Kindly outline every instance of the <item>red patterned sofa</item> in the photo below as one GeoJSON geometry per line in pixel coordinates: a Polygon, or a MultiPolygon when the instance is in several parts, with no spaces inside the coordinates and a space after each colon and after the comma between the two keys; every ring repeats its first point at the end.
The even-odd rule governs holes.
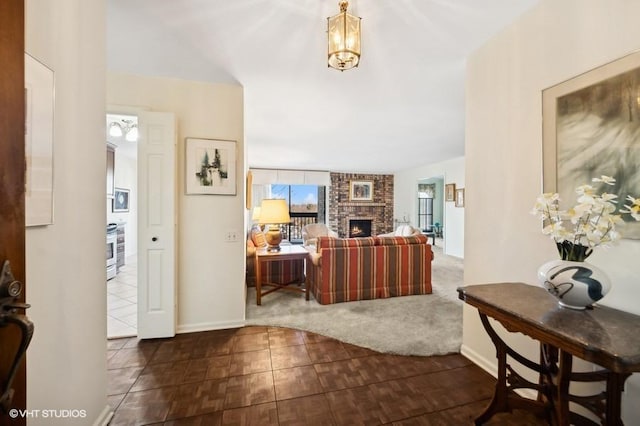
{"type": "Polygon", "coordinates": [[[404,237],[333,238],[329,237],[318,237],[316,251],[312,253],[307,261],[308,288],[320,304],[327,304],[367,299],[384,298],[409,295],[428,294],[432,293],[431,280],[431,265],[433,254],[426,235],[404,237]]]}

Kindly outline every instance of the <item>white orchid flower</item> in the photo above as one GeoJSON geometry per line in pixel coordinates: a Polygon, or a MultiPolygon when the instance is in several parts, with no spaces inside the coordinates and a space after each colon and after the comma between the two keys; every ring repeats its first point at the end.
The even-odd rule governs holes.
{"type": "MultiPolygon", "coordinates": [[[[605,192],[598,194],[592,185],[585,184],[577,187],[575,191],[577,195],[577,204],[567,210],[560,210],[560,198],[558,193],[544,193],[537,197],[536,202],[531,214],[536,215],[543,220],[544,226],[542,232],[552,238],[555,242],[569,244],[572,248],[575,244],[593,248],[615,242],[621,238],[620,233],[616,231],[616,226],[624,222],[621,215],[616,213],[618,195],[605,192]],[[566,223],[572,225],[570,229],[565,228],[566,223]]],[[[630,214],[635,220],[640,221],[640,198],[627,196],[628,203],[618,213],[630,214]]],[[[600,178],[593,178],[591,182],[615,185],[616,179],[602,174],[600,178]]]]}
{"type": "Polygon", "coordinates": [[[614,185],[616,181],[616,179],[615,178],[603,175],[599,178],[594,178],[593,177],[592,182],[600,182],[604,183],[608,185],[614,185]]]}

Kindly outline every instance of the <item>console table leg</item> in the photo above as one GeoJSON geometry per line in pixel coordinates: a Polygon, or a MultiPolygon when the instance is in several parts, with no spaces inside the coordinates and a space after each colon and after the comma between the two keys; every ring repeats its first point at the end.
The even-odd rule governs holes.
{"type": "Polygon", "coordinates": [[[624,389],[624,384],[629,375],[630,374],[622,374],[610,372],[607,376],[606,391],[607,395],[606,410],[605,417],[606,415],[607,425],[620,426],[624,424],[621,418],[621,395],[624,389]]]}
{"type": "Polygon", "coordinates": [[[509,411],[507,392],[507,377],[506,350],[503,348],[497,348],[498,368],[498,374],[497,381],[493,397],[489,405],[481,415],[476,418],[475,425],[482,425],[490,419],[496,413],[509,411]]]}
{"type": "Polygon", "coordinates": [[[559,368],[557,379],[557,386],[554,404],[555,406],[556,424],[561,425],[570,425],[569,396],[569,387],[571,379],[572,365],[572,355],[562,350],[560,351],[559,368]]]}
{"type": "Polygon", "coordinates": [[[476,418],[475,425],[482,425],[490,419],[496,413],[509,411],[508,400],[507,377],[507,347],[501,339],[494,338],[495,332],[491,327],[486,316],[480,313],[482,323],[492,340],[496,349],[496,355],[498,362],[497,381],[493,397],[489,405],[481,415],[476,418]]]}

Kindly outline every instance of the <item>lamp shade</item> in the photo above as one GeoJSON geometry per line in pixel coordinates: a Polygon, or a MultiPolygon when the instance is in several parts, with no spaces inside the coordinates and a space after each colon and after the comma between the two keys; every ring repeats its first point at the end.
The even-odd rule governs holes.
{"type": "Polygon", "coordinates": [[[328,18],[328,66],[342,71],[357,67],[359,63],[361,52],[361,33],[360,29],[361,19],[347,13],[348,2],[343,0],[339,2],[340,8],[340,13],[334,16],[328,18]]]}
{"type": "Polygon", "coordinates": [[[259,220],[261,212],[261,207],[259,206],[255,206],[252,213],[252,221],[257,222],[259,220]]]}
{"type": "Polygon", "coordinates": [[[263,199],[260,208],[258,223],[263,224],[275,224],[288,223],[291,221],[286,200],[282,199],[263,199]]]}

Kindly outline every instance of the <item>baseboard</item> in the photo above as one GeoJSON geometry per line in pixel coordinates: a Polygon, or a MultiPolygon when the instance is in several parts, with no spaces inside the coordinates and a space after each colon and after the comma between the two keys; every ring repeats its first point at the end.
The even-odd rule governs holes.
{"type": "Polygon", "coordinates": [[[480,355],[475,351],[467,346],[463,344],[461,347],[461,354],[466,357],[481,368],[494,377],[497,378],[497,366],[494,360],[489,361],[484,357],[480,355]]]}
{"type": "Polygon", "coordinates": [[[114,412],[111,407],[107,405],[100,414],[93,424],[95,426],[107,426],[111,420],[114,414],[114,412]]]}
{"type": "MultiPolygon", "coordinates": [[[[487,360],[486,358],[480,355],[475,351],[467,346],[463,344],[461,347],[461,354],[468,358],[470,360],[495,378],[497,378],[497,366],[496,362],[487,360]]],[[[533,399],[537,399],[537,392],[532,389],[516,389],[515,392],[524,398],[533,399]]]]}
{"type": "Polygon", "coordinates": [[[209,322],[193,324],[186,324],[178,325],[176,330],[177,334],[189,333],[206,331],[221,330],[221,329],[238,328],[245,326],[245,321],[229,321],[227,322],[209,322]]]}

